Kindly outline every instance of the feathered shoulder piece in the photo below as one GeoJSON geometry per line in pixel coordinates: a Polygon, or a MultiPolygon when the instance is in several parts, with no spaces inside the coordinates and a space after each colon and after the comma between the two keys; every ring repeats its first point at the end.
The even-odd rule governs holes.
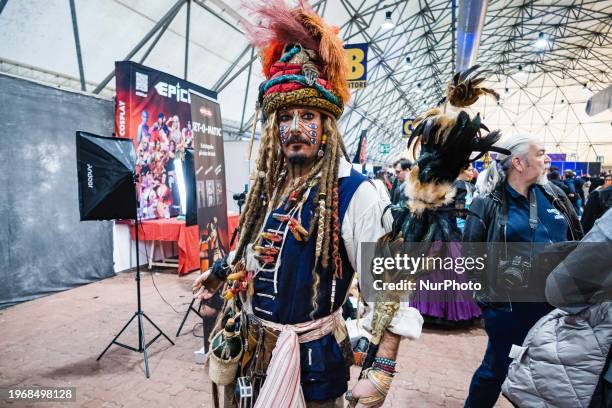
{"type": "MultiPolygon", "coordinates": [[[[289,5],[283,0],[268,0],[257,3],[242,2],[252,13],[257,24],[244,23],[249,41],[258,51],[261,58],[264,74],[267,80],[260,89],[261,104],[266,105],[265,97],[273,95],[268,102],[268,111],[279,108],[279,94],[287,96],[285,99],[292,101],[312,98],[315,90],[319,93],[315,96],[336,106],[339,110],[332,107],[327,108],[337,117],[342,112],[343,106],[350,98],[347,80],[347,69],[342,42],[338,36],[338,28],[330,26],[315,12],[306,0],[299,0],[295,7],[289,5]],[[286,95],[299,90],[298,94],[286,95]]],[[[326,110],[326,105],[318,107],[326,110]]],[[[307,105],[313,102],[306,100],[307,105]]]]}
{"type": "MultiPolygon", "coordinates": [[[[419,156],[416,161],[419,166],[419,178],[422,182],[437,181],[454,181],[461,169],[482,156],[488,151],[506,152],[506,150],[493,145],[501,138],[501,133],[497,130],[491,132],[482,122],[479,113],[473,119],[463,110],[459,110],[458,114],[446,114],[442,108],[435,108],[428,111],[421,117],[416,120],[416,127],[408,142],[408,148],[420,148],[419,156]],[[475,157],[470,158],[474,152],[480,153],[475,157]]],[[[447,88],[447,100],[451,105],[459,108],[469,106],[476,102],[481,95],[491,95],[498,98],[496,91],[480,86],[485,78],[479,76],[479,66],[475,65],[464,72],[455,74],[447,88]]]]}
{"type": "MultiPolygon", "coordinates": [[[[412,148],[414,153],[419,150],[416,162],[408,176],[406,194],[409,199],[408,205],[413,211],[421,212],[427,209],[432,209],[451,203],[454,193],[452,184],[463,168],[489,151],[508,152],[494,145],[501,137],[500,130],[490,131],[482,122],[479,114],[472,118],[463,109],[452,114],[444,112],[445,108],[433,108],[415,121],[416,126],[408,142],[408,149],[412,148]],[[474,153],[479,153],[473,158],[474,153]]],[[[466,71],[455,75],[447,87],[447,102],[458,108],[470,106],[482,95],[498,95],[492,90],[480,86],[485,78],[479,77],[478,66],[474,66],[466,71]]]]}

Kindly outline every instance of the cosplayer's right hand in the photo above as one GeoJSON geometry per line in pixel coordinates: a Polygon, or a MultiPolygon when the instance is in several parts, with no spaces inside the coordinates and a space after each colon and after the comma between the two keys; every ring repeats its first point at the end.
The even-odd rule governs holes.
{"type": "Polygon", "coordinates": [[[351,407],[362,408],[378,408],[384,403],[385,396],[379,393],[378,391],[371,381],[367,378],[361,378],[352,389],[345,394],[345,398],[351,407]]]}
{"type": "Polygon", "coordinates": [[[200,300],[207,300],[211,298],[221,285],[223,282],[212,274],[212,270],[209,269],[198,277],[193,284],[192,289],[194,294],[194,298],[200,300]]]}

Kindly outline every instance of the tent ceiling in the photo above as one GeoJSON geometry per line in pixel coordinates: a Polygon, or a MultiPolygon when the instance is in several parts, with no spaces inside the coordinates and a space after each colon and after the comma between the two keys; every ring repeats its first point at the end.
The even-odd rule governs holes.
{"type": "MultiPolygon", "coordinates": [[[[586,100],[595,92],[612,84],[612,0],[595,1],[543,0],[527,1],[489,0],[477,62],[491,70],[488,83],[504,96],[499,106],[493,99],[482,100],[471,109],[482,114],[489,127],[502,129],[504,134],[533,133],[544,136],[549,151],[570,153],[578,159],[594,161],[597,156],[604,156],[606,162],[612,164],[612,110],[589,118],[584,112],[586,100]],[[533,46],[541,34],[549,41],[542,49],[533,46]]],[[[401,136],[401,117],[417,115],[440,100],[453,70],[453,1],[363,0],[312,0],[315,6],[329,22],[340,27],[346,43],[368,42],[370,46],[368,64],[368,88],[356,91],[340,122],[349,152],[356,150],[356,137],[362,129],[368,129],[368,155],[371,160],[385,162],[394,160],[405,146],[401,136]],[[388,30],[380,28],[386,12],[391,10],[395,28],[388,30]],[[392,153],[384,156],[379,153],[379,143],[390,143],[392,153]]],[[[92,91],[113,71],[114,61],[124,59],[155,27],[159,28],[131,58],[152,67],[183,77],[187,8],[184,0],[111,0],[95,1],[75,0],[87,91],[92,91]]],[[[240,18],[249,18],[239,0],[192,0],[191,7],[188,76],[189,81],[218,91],[225,121],[239,138],[241,129],[247,133],[253,116],[257,87],[262,78],[259,62],[248,45],[239,24],[240,18]]],[[[78,89],[80,85],[69,1],[61,0],[9,0],[0,15],[0,70],[78,89]]],[[[112,79],[100,93],[111,96],[115,84],[112,79]]]]}

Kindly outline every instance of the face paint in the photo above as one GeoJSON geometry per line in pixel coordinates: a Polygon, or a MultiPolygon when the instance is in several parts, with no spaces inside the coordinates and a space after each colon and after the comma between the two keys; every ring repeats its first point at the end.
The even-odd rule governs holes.
{"type": "Polygon", "coordinates": [[[280,138],[281,144],[284,145],[285,145],[288,139],[289,135],[289,126],[283,125],[282,124],[279,128],[280,138]]]}
{"type": "Polygon", "coordinates": [[[316,138],[317,134],[317,131],[318,127],[316,123],[310,123],[308,126],[309,130],[308,130],[307,134],[309,137],[312,144],[316,144],[317,142],[316,138]]]}
{"type": "Polygon", "coordinates": [[[299,118],[298,112],[294,112],[291,125],[279,125],[279,135],[281,144],[286,145],[293,136],[304,141],[305,140],[299,137],[300,135],[308,137],[308,141],[313,145],[317,145],[317,137],[318,125],[315,123],[307,123],[299,118]]]}

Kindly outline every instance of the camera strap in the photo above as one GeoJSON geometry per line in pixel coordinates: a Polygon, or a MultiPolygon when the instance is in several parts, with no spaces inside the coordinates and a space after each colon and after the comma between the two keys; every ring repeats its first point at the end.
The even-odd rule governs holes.
{"type": "Polygon", "coordinates": [[[531,238],[530,259],[530,263],[533,264],[534,247],[534,243],[536,234],[536,230],[538,225],[537,202],[535,189],[538,187],[534,186],[529,190],[529,223],[531,230],[532,234],[531,238]]]}
{"type": "Polygon", "coordinates": [[[529,196],[529,225],[532,230],[533,234],[537,228],[538,224],[537,201],[535,191],[535,186],[530,189],[529,196]]]}

